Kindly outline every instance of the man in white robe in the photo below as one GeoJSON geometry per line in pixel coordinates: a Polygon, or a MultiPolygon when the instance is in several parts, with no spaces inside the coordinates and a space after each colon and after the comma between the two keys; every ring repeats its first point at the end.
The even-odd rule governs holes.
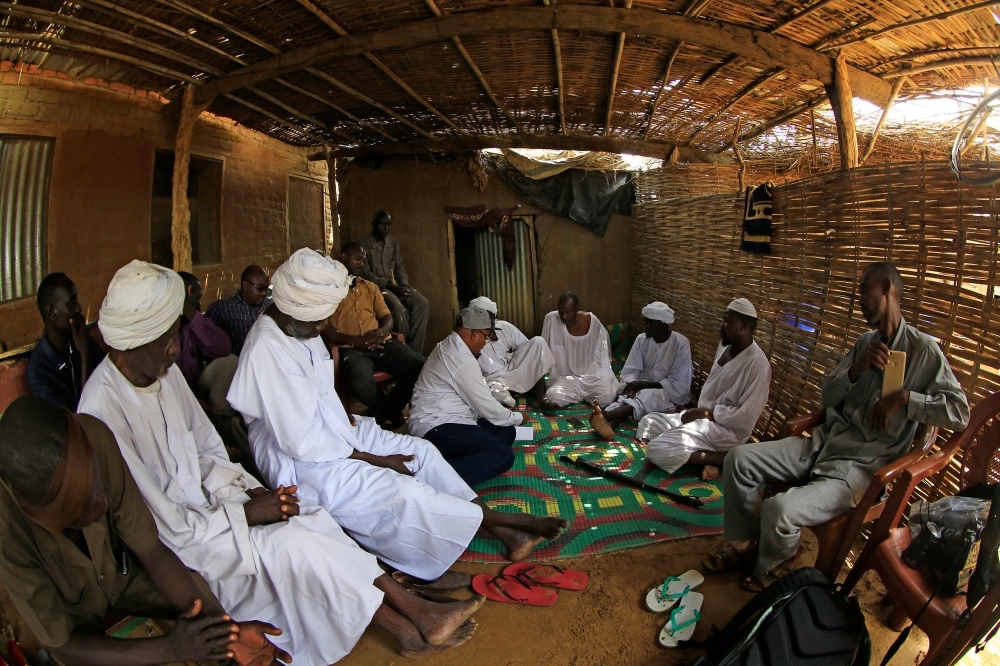
{"type": "Polygon", "coordinates": [[[771,370],[768,359],[753,339],[757,321],[756,309],[746,298],[731,301],[724,315],[721,338],[710,373],[702,389],[696,409],[690,409],[678,414],[648,414],[639,421],[636,437],[647,444],[647,459],[672,474],[684,464],[704,464],[702,480],[716,479],[727,451],[748,441],[768,398],[771,370]]]}
{"type": "Polygon", "coordinates": [[[503,541],[514,560],[523,559],[543,539],[556,537],[567,524],[564,519],[495,512],[484,505],[429,441],[380,429],[372,418],[348,416],[334,388],[333,362],[319,334],[348,289],[348,274],[343,264],[305,248],[294,253],[272,276],[274,304],[258,319],[247,338],[228,398],[248,423],[251,445],[262,474],[273,484],[297,485],[303,498],[323,506],[357,542],[390,565],[420,579],[435,580],[461,555],[481,525],[503,541]]]}
{"type": "Polygon", "coordinates": [[[509,322],[497,319],[498,309],[496,303],[483,295],[468,302],[470,307],[479,307],[490,313],[494,319],[495,335],[487,343],[477,359],[483,375],[495,398],[510,409],[516,404],[510,393],[529,394],[528,401],[529,406],[541,408],[545,390],[544,377],[554,366],[554,358],[544,338],[537,336],[529,339],[515,326],[509,322]]]}
{"type": "Polygon", "coordinates": [[[549,375],[550,381],[545,394],[544,408],[557,409],[581,401],[589,403],[596,401],[603,407],[613,402],[618,393],[619,383],[611,367],[609,334],[595,314],[579,311],[579,298],[574,292],[565,292],[559,299],[558,310],[548,313],[544,320],[542,334],[553,355],[555,363],[549,375]]]}
{"type": "Polygon", "coordinates": [[[475,622],[466,618],[483,602],[480,596],[463,608],[443,611],[441,605],[415,600],[380,569],[374,557],[357,546],[321,506],[298,503],[294,486],[264,490],[240,465],[230,462],[221,440],[174,363],[184,292],[181,278],[169,269],[135,260],[116,272],[100,311],[99,327],[111,351],[91,376],[83,392],[79,411],[99,418],[111,429],[142,495],[154,516],[161,540],[190,568],[200,573],[235,620],[258,619],[282,628],[281,644],[298,664],[325,665],[338,661],[350,651],[370,622],[387,629],[398,639],[402,654],[418,654],[465,642],[475,630],[475,622]]]}
{"type": "Polygon", "coordinates": [[[640,420],[648,413],[674,413],[684,408],[690,399],[690,390],[693,371],[689,340],[669,327],[675,321],[675,312],[667,305],[656,300],[642,309],[646,330],[636,338],[621,373],[621,390],[615,402],[603,409],[598,403],[594,405],[590,418],[591,425],[602,438],[611,441],[615,439],[614,428],[630,417],[640,420]]]}

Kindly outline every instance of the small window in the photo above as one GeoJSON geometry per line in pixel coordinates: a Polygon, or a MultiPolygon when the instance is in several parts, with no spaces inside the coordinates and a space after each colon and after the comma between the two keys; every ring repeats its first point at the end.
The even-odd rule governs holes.
{"type": "Polygon", "coordinates": [[[46,236],[49,186],[54,139],[23,137],[0,134],[0,302],[23,298],[34,294],[47,269],[47,241],[46,236]]]}
{"type": "MultiPolygon", "coordinates": [[[[190,211],[190,230],[192,250],[192,262],[194,266],[221,263],[221,243],[220,222],[222,162],[191,156],[189,166],[187,194],[190,211]]],[[[156,150],[154,166],[151,219],[151,256],[154,263],[168,267],[173,267],[173,254],[171,246],[172,206],[172,183],[174,163],[173,151],[156,150]]]]}
{"type": "Polygon", "coordinates": [[[325,253],[325,220],[328,203],[323,183],[295,176],[289,176],[288,197],[288,250],[290,254],[303,247],[307,247],[325,253]]]}

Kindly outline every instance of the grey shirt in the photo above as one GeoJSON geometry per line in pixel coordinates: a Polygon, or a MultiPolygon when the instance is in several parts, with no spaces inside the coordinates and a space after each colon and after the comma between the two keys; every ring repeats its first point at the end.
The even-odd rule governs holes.
{"type": "Polygon", "coordinates": [[[408,277],[403,265],[402,257],[398,240],[390,236],[386,237],[383,244],[381,240],[375,237],[373,233],[369,233],[358,242],[366,249],[366,261],[361,274],[363,278],[377,284],[383,291],[388,284],[409,285],[408,277]]]}
{"type": "Polygon", "coordinates": [[[968,401],[947,360],[935,340],[901,321],[899,329],[889,345],[890,350],[907,352],[903,388],[910,392],[908,407],[891,416],[885,432],[875,432],[867,419],[870,409],[880,400],[883,372],[872,368],[863,371],[854,384],[849,379],[849,369],[871,342],[879,340],[879,332],[875,330],[864,333],[823,384],[822,405],[826,411],[826,421],[804,442],[802,458],[817,456],[811,475],[845,479],[857,500],[861,498],[875,472],[907,451],[920,422],[958,432],[968,425],[970,414],[968,401]]]}

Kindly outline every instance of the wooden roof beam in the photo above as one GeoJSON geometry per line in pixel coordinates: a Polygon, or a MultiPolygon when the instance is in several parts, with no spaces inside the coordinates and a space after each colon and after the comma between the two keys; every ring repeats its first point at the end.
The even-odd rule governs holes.
{"type": "Polygon", "coordinates": [[[274,81],[292,90],[309,97],[339,112],[353,121],[374,132],[379,134],[391,142],[396,142],[398,139],[390,135],[377,126],[351,113],[345,109],[323,97],[322,96],[295,85],[281,78],[276,78],[274,81]]]}
{"type": "MultiPolygon", "coordinates": [[[[827,95],[824,94],[811,102],[802,104],[773,118],[742,134],[738,140],[740,142],[751,140],[766,133],[772,129],[785,123],[789,122],[803,113],[811,111],[820,106],[828,101],[827,95]]],[[[717,154],[729,149],[728,145],[715,153],[717,154]]]]}
{"type": "Polygon", "coordinates": [[[836,46],[840,47],[869,40],[882,35],[899,30],[924,24],[930,22],[944,20],[956,16],[976,11],[980,9],[985,9],[997,4],[996,0],[990,0],[963,7],[934,15],[915,19],[880,29],[837,44],[836,46]]]}
{"type": "MultiPolygon", "coordinates": [[[[284,53],[208,83],[195,92],[200,100],[333,59],[384,49],[409,48],[444,41],[455,35],[462,36],[556,29],[618,34],[622,32],[685,41],[736,54],[769,67],[781,67],[825,84],[833,83],[834,59],[790,39],[731,24],[695,19],[644,8],[628,9],[574,5],[555,7],[513,7],[467,12],[411,22],[392,28],[326,41],[284,53]]],[[[858,96],[880,106],[884,105],[892,86],[885,81],[856,67],[847,67],[852,89],[858,96]]],[[[181,0],[157,0],[161,2],[177,2],[181,0]]]]}
{"type": "Polygon", "coordinates": [[[229,93],[224,93],[223,96],[256,112],[294,131],[303,136],[312,140],[317,144],[325,146],[332,146],[329,142],[286,120],[254,104],[229,93]]]}
{"type": "MultiPolygon", "coordinates": [[[[684,45],[684,41],[680,41],[668,57],[667,62],[662,75],[657,93],[648,113],[647,124],[643,137],[643,141],[648,141],[655,113],[662,101],[674,62],[684,45]]],[[[671,89],[671,93],[685,83],[680,81],[678,85],[671,89]]]]}
{"type": "MultiPolygon", "coordinates": [[[[415,91],[376,56],[370,52],[366,51],[361,54],[408,94],[451,128],[463,134],[466,132],[415,91]]],[[[309,0],[296,0],[300,5],[309,11],[328,27],[341,37],[349,37],[349,33],[321,9],[309,0]]]]}
{"type": "Polygon", "coordinates": [[[839,146],[841,169],[846,171],[857,167],[859,162],[857,133],[852,101],[853,97],[847,72],[846,55],[842,50],[836,59],[835,78],[833,85],[826,85],[827,94],[835,117],[839,146]]]}
{"type": "Polygon", "coordinates": [[[282,51],[254,36],[224,22],[209,14],[187,4],[181,0],[154,0],[159,3],[198,18],[238,37],[272,54],[277,55],[282,51]]]}
{"type": "Polygon", "coordinates": [[[905,68],[892,72],[882,74],[881,76],[887,79],[913,75],[955,67],[964,67],[976,65],[997,67],[1000,63],[1000,56],[968,56],[966,57],[957,58],[927,63],[905,68]]]}
{"type": "Polygon", "coordinates": [[[782,74],[786,70],[778,69],[770,72],[752,82],[746,86],[729,102],[711,116],[707,122],[694,132],[694,134],[687,140],[689,145],[702,133],[716,122],[722,115],[748,96],[755,90],[773,80],[782,74]]]}
{"type": "MultiPolygon", "coordinates": [[[[557,78],[558,106],[558,110],[561,132],[563,135],[567,135],[566,119],[565,112],[563,65],[561,55],[561,49],[558,30],[554,28],[550,30],[550,32],[553,44],[555,65],[557,78]]],[[[554,5],[557,0],[541,0],[545,6],[554,5]]]]}
{"type": "MultiPolygon", "coordinates": [[[[453,43],[484,89],[487,95],[491,100],[508,118],[519,131],[523,131],[521,126],[517,118],[496,96],[482,71],[478,67],[459,36],[452,36],[453,43]]],[[[442,16],[443,14],[435,0],[424,0],[435,16],[442,16]]]]}
{"type": "MultiPolygon", "coordinates": [[[[708,154],[682,146],[678,147],[672,143],[640,141],[618,137],[608,137],[576,134],[567,136],[556,134],[547,135],[527,134],[507,134],[503,135],[469,135],[461,137],[434,138],[430,140],[362,146],[337,150],[336,155],[340,157],[379,155],[406,155],[430,153],[453,154],[490,148],[571,150],[633,154],[666,160],[674,150],[678,148],[681,158],[686,161],[709,162],[708,154]]],[[[309,156],[310,161],[325,159],[325,152],[319,152],[309,156]]]]}
{"type": "Polygon", "coordinates": [[[247,90],[275,105],[301,120],[310,123],[342,138],[351,143],[357,145],[361,145],[361,141],[343,132],[329,126],[325,123],[296,109],[277,98],[254,86],[248,86],[247,90]]]}
{"type": "Polygon", "coordinates": [[[883,127],[891,108],[907,78],[905,76],[899,78],[894,84],[887,102],[872,135],[865,153],[860,159],[859,164],[863,164],[869,158],[873,151],[880,133],[883,127]]]}
{"type": "MultiPolygon", "coordinates": [[[[617,87],[618,76],[626,37],[626,33],[622,32],[618,34],[615,54],[613,63],[609,94],[606,111],[604,134],[607,136],[611,136],[611,119],[617,87]]],[[[632,6],[633,0],[625,0],[624,8],[629,10],[632,6]]]]}

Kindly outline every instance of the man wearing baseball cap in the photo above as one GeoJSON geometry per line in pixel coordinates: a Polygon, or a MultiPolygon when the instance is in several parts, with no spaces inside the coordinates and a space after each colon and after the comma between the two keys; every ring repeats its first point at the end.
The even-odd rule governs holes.
{"type": "Polygon", "coordinates": [[[712,368],[701,392],[697,407],[678,414],[649,413],[640,420],[636,436],[647,444],[647,459],[671,474],[685,464],[705,464],[701,477],[706,481],[717,477],[727,450],[747,442],[768,399],[771,370],[768,359],[752,338],[757,322],[757,311],[748,299],[738,298],[727,306],[720,331],[721,339],[712,368]]]}
{"type": "Polygon", "coordinates": [[[414,390],[409,418],[409,434],[431,441],[469,486],[502,474],[512,467],[514,460],[511,450],[515,437],[515,426],[525,424],[525,413],[510,410],[495,399],[487,385],[477,359],[488,342],[497,336],[491,313],[479,306],[470,306],[460,312],[455,330],[432,351],[425,364],[414,390]]]}

